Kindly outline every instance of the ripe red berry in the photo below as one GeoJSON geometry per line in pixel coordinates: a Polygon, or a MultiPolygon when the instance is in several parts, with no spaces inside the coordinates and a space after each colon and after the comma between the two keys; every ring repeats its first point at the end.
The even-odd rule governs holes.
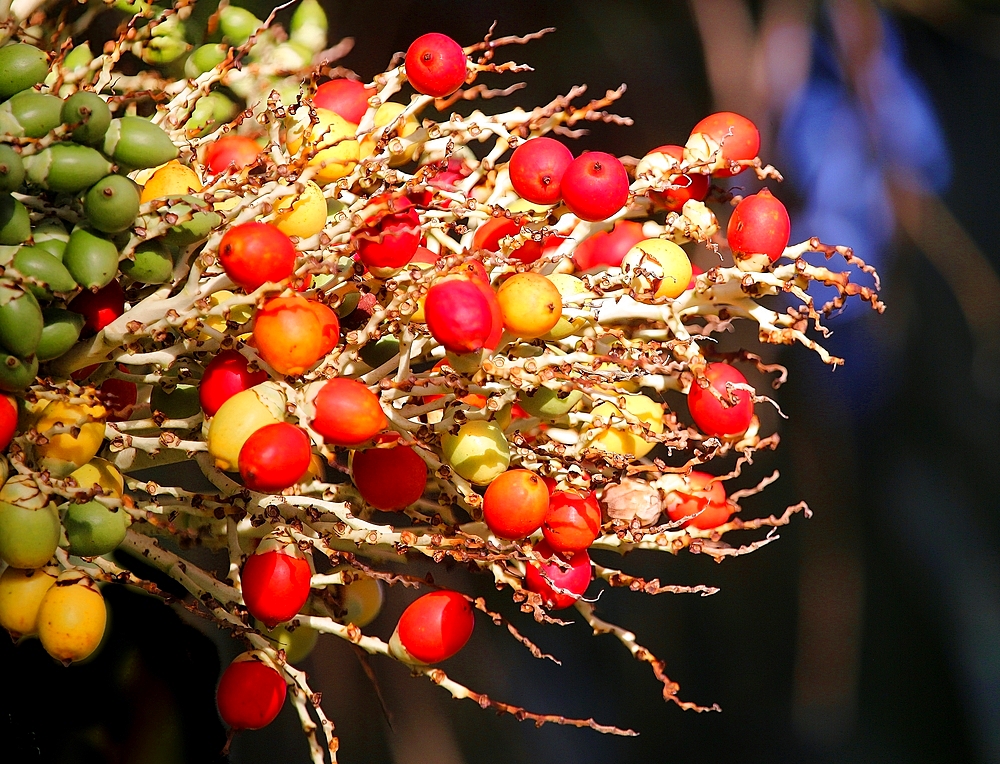
{"type": "Polygon", "coordinates": [[[541,478],[527,469],[515,469],[504,472],[490,483],[483,500],[483,518],[493,534],[501,538],[512,540],[524,538],[540,528],[549,507],[549,489],[541,478]]]}
{"type": "Polygon", "coordinates": [[[210,144],[205,148],[204,163],[209,173],[216,175],[225,172],[234,170],[238,171],[255,161],[262,151],[261,146],[251,138],[242,135],[226,134],[210,144]]]}
{"type": "Polygon", "coordinates": [[[6,450],[17,431],[18,413],[18,409],[16,399],[7,395],[0,395],[0,451],[6,450]]]}
{"type": "Polygon", "coordinates": [[[577,552],[568,560],[555,553],[544,540],[534,545],[534,551],[544,560],[552,560],[540,564],[530,561],[526,564],[524,583],[528,590],[540,594],[546,607],[555,611],[572,606],[587,589],[592,578],[592,567],[589,555],[585,550],[577,552]]]}
{"type": "Polygon", "coordinates": [[[641,224],[633,221],[619,220],[615,224],[611,232],[602,231],[595,234],[578,245],[572,256],[576,269],[581,272],[603,267],[620,267],[626,254],[633,246],[647,238],[643,233],[641,224]]]}
{"type": "Polygon", "coordinates": [[[295,247],[288,236],[274,226],[264,223],[253,221],[229,228],[223,236],[219,246],[219,260],[224,270],[233,282],[248,292],[252,292],[267,282],[279,282],[291,276],[294,269],[296,254],[295,247]]]}
{"type": "Polygon", "coordinates": [[[753,416],[753,396],[749,391],[742,389],[734,389],[730,394],[726,385],[746,385],[747,381],[743,374],[734,367],[724,363],[709,363],[706,368],[704,374],[713,389],[721,396],[725,403],[714,395],[710,389],[701,387],[696,379],[692,384],[687,397],[688,408],[697,427],[707,435],[720,437],[743,434],[749,426],[753,416]]]}
{"type": "Polygon", "coordinates": [[[699,122],[693,129],[687,145],[689,149],[695,146],[697,155],[706,154],[705,159],[714,158],[718,164],[713,169],[713,175],[727,177],[743,172],[746,168],[732,164],[742,160],[750,160],[757,156],[760,146],[760,136],[756,125],[749,119],[733,112],[720,112],[708,116],[699,122]],[[707,143],[703,137],[708,137],[707,143]],[[709,152],[715,156],[709,157],[709,152]]]}
{"type": "Polygon", "coordinates": [[[107,421],[123,421],[128,419],[137,402],[138,392],[136,383],[112,377],[102,382],[97,392],[99,398],[108,412],[107,421]]]}
{"type": "Polygon", "coordinates": [[[555,204],[561,197],[561,179],[573,160],[571,151],[559,141],[545,137],[538,137],[521,144],[514,151],[509,163],[510,180],[516,193],[529,202],[546,205],[555,204]]]}
{"type": "Polygon", "coordinates": [[[746,197],[735,208],[728,224],[727,239],[737,265],[744,270],[761,270],[778,259],[787,245],[790,237],[790,220],[785,206],[765,188],[756,194],[746,197]]]}
{"type": "Polygon", "coordinates": [[[319,86],[313,98],[313,102],[316,107],[326,109],[337,114],[349,122],[356,125],[360,123],[369,107],[368,99],[376,93],[374,89],[366,88],[364,83],[344,78],[327,81],[319,86]]]}
{"type": "Polygon", "coordinates": [[[384,215],[376,225],[366,227],[353,234],[359,259],[378,278],[392,276],[412,260],[422,237],[419,217],[415,209],[410,209],[404,212],[384,215]]]}
{"type": "Polygon", "coordinates": [[[84,316],[85,322],[81,336],[92,336],[110,324],[124,313],[125,307],[125,294],[117,280],[113,280],[97,292],[85,290],[75,297],[68,305],[68,309],[84,316]]]}
{"type": "Polygon", "coordinates": [[[278,714],[284,702],[287,690],[285,681],[278,671],[261,661],[255,653],[248,652],[240,655],[224,670],[217,692],[217,703],[222,720],[235,730],[260,729],[271,723],[278,714]]]}
{"type": "Polygon", "coordinates": [[[365,501],[377,509],[389,511],[401,510],[411,505],[422,497],[427,481],[427,466],[421,457],[410,446],[398,445],[391,448],[373,448],[356,451],[351,461],[352,479],[365,501]]]}
{"type": "Polygon", "coordinates": [[[671,521],[676,522],[689,518],[680,527],[693,526],[706,531],[726,523],[734,510],[728,502],[722,481],[715,481],[711,474],[693,470],[686,479],[686,487],[668,492],[664,501],[667,514],[671,521]]]}
{"type": "Polygon", "coordinates": [[[474,625],[474,615],[472,605],[462,595],[453,591],[443,590],[428,593],[411,603],[402,614],[390,641],[390,646],[395,656],[404,661],[431,664],[445,660],[455,654],[466,644],[472,633],[474,625]]]}
{"type": "Polygon", "coordinates": [[[267,380],[268,376],[264,370],[250,372],[247,359],[235,350],[221,350],[207,365],[199,385],[199,400],[206,417],[213,417],[224,402],[234,395],[250,388],[267,380]]]}
{"type": "Polygon", "coordinates": [[[464,84],[466,77],[467,57],[459,44],[448,36],[438,33],[429,33],[418,38],[409,46],[405,58],[405,70],[408,81],[417,92],[436,97],[444,97],[452,94],[464,84]]]}
{"type": "Polygon", "coordinates": [[[543,536],[551,548],[558,553],[574,553],[587,549],[599,535],[601,523],[601,511],[594,492],[588,492],[585,496],[569,491],[556,491],[551,494],[549,506],[542,525],[543,536]]]}
{"type": "MultiPolygon", "coordinates": [[[[654,204],[668,211],[680,212],[687,201],[693,199],[697,201],[704,201],[710,186],[710,180],[707,175],[698,173],[678,174],[669,176],[671,187],[663,192],[650,192],[649,196],[654,204]]],[[[653,149],[647,156],[659,153],[678,164],[683,158],[684,150],[682,146],[672,145],[666,145],[653,149]]]]}
{"type": "Polygon", "coordinates": [[[312,402],[316,411],[310,426],[324,438],[328,444],[342,446],[355,447],[374,437],[386,428],[387,420],[377,396],[360,382],[346,377],[338,377],[322,383],[312,402]]]}
{"type": "Polygon", "coordinates": [[[253,432],[241,447],[238,460],[239,471],[247,487],[252,490],[268,493],[277,493],[293,485],[303,477],[309,468],[312,451],[309,437],[302,428],[286,422],[278,422],[263,427],[253,432]]]}
{"type": "Polygon", "coordinates": [[[587,152],[571,162],[562,177],[561,186],[562,197],[570,211],[582,220],[594,222],[604,220],[618,212],[628,201],[629,179],[623,164],[613,155],[602,152],[587,152]]]}
{"type": "Polygon", "coordinates": [[[470,353],[483,349],[494,333],[494,310],[487,295],[475,279],[454,278],[438,282],[431,287],[426,295],[424,308],[427,325],[432,335],[445,349],[458,354],[470,353]]]}
{"type": "Polygon", "coordinates": [[[243,599],[250,613],[270,628],[297,615],[308,598],[310,591],[311,569],[307,559],[294,543],[272,536],[264,539],[254,554],[250,556],[244,564],[241,575],[243,599]]]}

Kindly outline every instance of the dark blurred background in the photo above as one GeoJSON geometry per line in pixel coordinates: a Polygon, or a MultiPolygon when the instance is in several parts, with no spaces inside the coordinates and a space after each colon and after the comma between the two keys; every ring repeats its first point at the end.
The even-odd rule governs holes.
{"type": "MultiPolygon", "coordinates": [[[[638,156],[663,143],[683,143],[695,122],[714,110],[735,110],[755,119],[763,134],[762,157],[785,173],[785,183],[768,185],[790,206],[794,242],[815,235],[848,246],[880,270],[887,311],[881,317],[859,303],[831,320],[827,347],[848,362],[834,372],[805,348],[765,349],[765,357],[789,366],[790,379],[776,395],[789,420],[769,419],[783,440],[776,454],[762,454],[743,479],[748,486],[777,468],[783,479],[744,506],[745,515],[767,515],[804,498],[816,514],[780,530],[780,539],[751,555],[715,565],[708,557],[634,553],[623,562],[627,571],[673,583],[719,586],[713,597],[604,591],[598,614],[629,629],[662,660],[685,700],[722,706],[722,714],[685,712],[661,700],[659,682],[611,636],[593,637],[585,625],[539,627],[514,611],[486,580],[458,570],[434,576],[486,597],[564,665],[538,661],[482,618],[469,646],[444,668],[478,691],[534,710],[594,718],[641,732],[635,739],[519,722],[459,701],[390,661],[370,660],[390,719],[350,645],[326,637],[305,663],[341,736],[341,762],[455,763],[714,761],[751,762],[1000,762],[1000,524],[996,435],[1000,421],[1000,300],[994,181],[1000,143],[1000,11],[994,3],[951,0],[827,0],[695,0],[683,2],[345,2],[326,0],[332,42],[350,35],[357,44],[343,62],[367,81],[422,32],[440,31],[470,45],[497,20],[496,35],[523,34],[553,25],[558,32],[498,54],[535,67],[508,103],[532,107],[585,82],[594,96],[626,82],[629,89],[613,110],[635,118],[632,128],[597,124],[576,146],[638,156]]],[[[94,663],[64,672],[31,644],[0,647],[6,673],[0,741],[12,741],[18,761],[217,761],[224,736],[212,703],[218,668],[243,648],[213,628],[201,633],[155,602],[108,587],[114,618],[111,640],[94,663]],[[38,720],[57,714],[59,735],[38,720]]],[[[237,736],[232,762],[306,762],[306,747],[290,705],[270,728],[237,736]]],[[[413,591],[394,591],[371,632],[386,638],[413,591]]],[[[732,184],[745,194],[760,185],[741,174],[732,184]]],[[[693,257],[707,267],[713,255],[704,250],[693,257]]]]}

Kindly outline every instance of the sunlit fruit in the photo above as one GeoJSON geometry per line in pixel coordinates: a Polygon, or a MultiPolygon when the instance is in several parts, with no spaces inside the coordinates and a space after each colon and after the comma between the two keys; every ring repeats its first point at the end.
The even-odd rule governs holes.
{"type": "Polygon", "coordinates": [[[554,328],[562,316],[562,297],[558,288],[551,280],[540,274],[532,272],[525,272],[509,277],[497,291],[497,297],[502,313],[505,328],[512,334],[523,339],[530,339],[542,336],[554,328]]]}
{"type": "Polygon", "coordinates": [[[295,543],[286,537],[271,535],[263,540],[254,554],[250,555],[244,564],[241,574],[243,599],[250,613],[271,628],[294,617],[301,610],[310,593],[311,568],[308,559],[295,543]]]}
{"type": "Polygon", "coordinates": [[[315,413],[309,425],[331,445],[356,446],[372,438],[387,427],[388,421],[377,396],[361,383],[352,379],[341,377],[320,383],[312,401],[315,413]]]}
{"type": "Polygon", "coordinates": [[[255,651],[241,654],[224,671],[219,684],[216,697],[220,715],[225,723],[235,730],[254,730],[263,728],[275,719],[283,706],[287,692],[287,686],[282,676],[267,660],[263,653],[255,651]]]}
{"type": "Polygon", "coordinates": [[[502,430],[494,423],[483,420],[473,420],[462,425],[456,434],[445,434],[442,439],[443,454],[447,463],[458,475],[476,485],[487,485],[506,470],[510,461],[510,448],[502,430]]]}
{"type": "Polygon", "coordinates": [[[528,561],[525,566],[524,588],[541,595],[545,608],[553,610],[561,610],[572,606],[586,590],[593,576],[591,560],[586,550],[578,551],[567,559],[556,554],[545,540],[534,545],[534,550],[544,562],[528,561]]]}
{"type": "Polygon", "coordinates": [[[451,657],[464,647],[471,635],[474,625],[474,611],[468,600],[457,592],[446,590],[429,592],[411,603],[402,614],[390,641],[390,649],[395,657],[405,662],[433,664],[451,657]]]}
{"type": "Polygon", "coordinates": [[[525,468],[505,471],[489,484],[483,499],[483,518],[493,534],[501,538],[513,540],[520,539],[530,535],[540,528],[549,506],[549,489],[541,478],[525,468]]]}

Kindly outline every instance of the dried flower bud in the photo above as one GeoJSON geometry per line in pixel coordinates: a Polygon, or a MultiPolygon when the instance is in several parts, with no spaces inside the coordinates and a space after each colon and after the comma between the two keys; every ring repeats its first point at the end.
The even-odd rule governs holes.
{"type": "Polygon", "coordinates": [[[662,511],[661,494],[653,487],[636,479],[624,478],[620,483],[611,485],[604,489],[602,501],[607,519],[631,522],[633,518],[637,518],[641,526],[649,526],[656,522],[662,511]]]}

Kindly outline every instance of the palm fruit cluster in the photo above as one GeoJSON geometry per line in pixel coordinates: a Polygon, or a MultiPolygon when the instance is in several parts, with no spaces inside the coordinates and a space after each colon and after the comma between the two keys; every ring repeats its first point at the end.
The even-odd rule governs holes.
{"type": "Polygon", "coordinates": [[[400,571],[408,560],[457,561],[484,575],[536,621],[557,623],[571,607],[595,633],[612,635],[634,656],[653,665],[665,697],[684,709],[712,709],[683,699],[658,660],[628,630],[600,618],[592,595],[606,585],[642,592],[713,593],[712,586],[666,586],[593,561],[589,552],[692,551],[720,560],[754,551],[774,537],[730,545],[726,533],[776,528],[809,509],[803,502],[758,519],[741,516],[741,502],[774,480],[747,486],[743,468],[779,442],[759,380],[785,372],[750,349],[719,350],[715,342],[737,322],[752,322],[761,344],[806,346],[833,367],[841,363],[812,336],[853,297],[881,312],[877,275],[847,248],[810,240],[789,244],[790,216],[773,192],[782,176],[758,157],[759,134],[750,119],[726,111],[708,116],[681,143],[654,147],[641,159],[571,149],[586,122],[630,123],[609,110],[624,90],[581,103],[582,87],[532,110],[498,107],[510,90],[491,89],[487,79],[526,71],[497,55],[538,36],[492,38],[466,47],[436,32],[416,38],[401,60],[367,82],[332,64],[350,44],[326,45],[327,21],[316,0],[299,2],[286,29],[229,4],[199,22],[190,5],[80,4],[57,25],[56,2],[25,0],[0,25],[0,447],[0,624],[17,638],[36,637],[57,661],[81,661],[97,650],[107,625],[100,586],[127,583],[164,596],[128,566],[132,555],[177,581],[190,595],[189,608],[232,632],[248,649],[224,671],[217,699],[221,716],[234,732],[268,725],[287,698],[296,705],[315,763],[335,756],[337,739],[300,662],[321,634],[333,634],[373,654],[403,662],[453,695],[520,718],[632,734],[594,721],[537,713],[488,698],[448,677],[437,665],[463,648],[481,611],[538,657],[548,657],[484,601],[400,571]],[[119,13],[119,34],[96,54],[71,36],[98,12],[119,13]],[[394,597],[423,586],[390,632],[377,635],[378,615],[389,584],[394,597]],[[185,557],[192,544],[226,552],[229,564],[212,570],[185,557]],[[177,483],[172,463],[195,463],[212,490],[177,483]],[[726,186],[742,172],[769,186],[742,197],[726,186]],[[842,254],[853,270],[834,273],[822,259],[842,254]],[[816,283],[832,291],[822,305],[808,291],[816,283]]]}

